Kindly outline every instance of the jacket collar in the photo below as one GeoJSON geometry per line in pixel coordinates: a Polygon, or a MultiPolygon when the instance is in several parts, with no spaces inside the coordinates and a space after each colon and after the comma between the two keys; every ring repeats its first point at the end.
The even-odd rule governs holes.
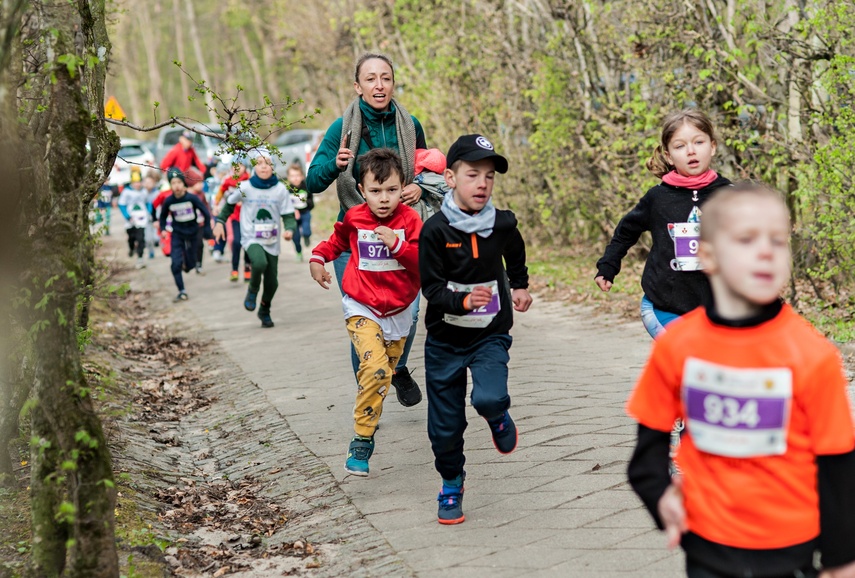
{"type": "Polygon", "coordinates": [[[360,97],[359,100],[359,107],[365,120],[372,123],[377,123],[382,120],[386,120],[390,118],[394,120],[396,112],[395,110],[394,103],[390,104],[390,109],[387,111],[377,111],[369,105],[360,97]]]}

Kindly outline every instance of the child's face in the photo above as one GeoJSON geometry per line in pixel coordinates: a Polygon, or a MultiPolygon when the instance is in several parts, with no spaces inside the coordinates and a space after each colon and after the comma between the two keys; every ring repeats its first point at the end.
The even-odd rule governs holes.
{"type": "Polygon", "coordinates": [[[669,163],[674,166],[679,174],[685,176],[697,176],[708,170],[716,150],[716,143],[712,141],[709,135],[685,121],[682,126],[674,133],[669,142],[665,156],[669,163]]]}
{"type": "Polygon", "coordinates": [[[477,212],[483,209],[491,197],[494,182],[495,166],[493,159],[488,158],[475,161],[461,161],[456,170],[446,169],[444,174],[447,185],[454,190],[454,201],[461,210],[468,212],[477,212]]]}
{"type": "Polygon", "coordinates": [[[186,186],[183,181],[179,178],[174,178],[170,180],[170,187],[172,191],[174,196],[179,199],[185,195],[186,191],[186,186]]]}
{"type": "Polygon", "coordinates": [[[290,184],[294,186],[300,185],[303,180],[303,176],[302,171],[293,169],[289,169],[287,173],[287,177],[290,184]]]}
{"type": "Polygon", "coordinates": [[[143,185],[146,190],[151,190],[153,189],[155,185],[155,180],[150,177],[146,177],[143,181],[143,185]]]}
{"type": "Polygon", "coordinates": [[[262,156],[257,158],[254,168],[256,174],[260,179],[265,180],[271,178],[273,174],[273,166],[271,161],[265,157],[262,156]]]}
{"type": "Polygon", "coordinates": [[[710,277],[717,308],[721,314],[737,317],[749,316],[778,298],[789,279],[791,262],[789,242],[789,221],[786,205],[775,199],[759,197],[748,194],[743,199],[735,198],[722,212],[717,229],[709,241],[701,241],[699,256],[706,272],[710,277]]]}
{"type": "Polygon", "coordinates": [[[378,58],[371,58],[362,64],[359,71],[359,80],[353,84],[356,92],[369,106],[376,110],[387,110],[390,106],[394,88],[393,71],[387,62],[378,58]]]}
{"type": "Polygon", "coordinates": [[[369,171],[366,174],[361,184],[359,184],[359,189],[365,199],[372,213],[377,217],[381,219],[388,217],[395,211],[401,200],[402,184],[400,176],[396,171],[393,171],[389,178],[382,183],[377,182],[375,175],[369,171]]]}

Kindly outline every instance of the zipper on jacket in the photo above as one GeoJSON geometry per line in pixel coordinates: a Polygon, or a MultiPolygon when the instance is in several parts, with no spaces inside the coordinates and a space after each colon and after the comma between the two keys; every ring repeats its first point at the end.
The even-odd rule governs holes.
{"type": "Polygon", "coordinates": [[[697,202],[699,199],[697,190],[694,190],[693,193],[692,200],[693,202],[697,202]]]}
{"type": "Polygon", "coordinates": [[[471,241],[473,257],[474,259],[478,259],[479,257],[477,238],[476,233],[471,233],[471,241]]]}

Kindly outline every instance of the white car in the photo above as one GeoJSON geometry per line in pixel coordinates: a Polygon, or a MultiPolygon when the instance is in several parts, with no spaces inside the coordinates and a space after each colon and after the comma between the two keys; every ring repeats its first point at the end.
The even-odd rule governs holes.
{"type": "Polygon", "coordinates": [[[157,167],[154,154],[145,142],[140,140],[122,138],[120,148],[117,155],[113,169],[111,171],[108,182],[109,185],[122,187],[126,185],[130,182],[131,166],[136,165],[144,176],[150,167],[157,167]]]}

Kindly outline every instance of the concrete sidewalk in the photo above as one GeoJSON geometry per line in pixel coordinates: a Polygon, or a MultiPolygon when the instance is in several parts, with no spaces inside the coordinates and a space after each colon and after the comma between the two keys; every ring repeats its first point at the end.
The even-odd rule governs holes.
{"type": "MultiPolygon", "coordinates": [[[[683,576],[683,554],[665,550],[664,541],[626,482],[626,463],[633,445],[635,425],[623,412],[624,401],[649,351],[650,341],[640,323],[593,316],[589,310],[536,300],[528,313],[516,315],[510,368],[511,412],[520,430],[519,448],[511,455],[502,456],[494,450],[486,423],[470,408],[470,425],[466,435],[467,477],[463,525],[447,527],[436,523],[438,480],[426,432],[426,401],[410,409],[399,405],[392,394],[387,400],[368,479],[348,476],[342,467],[351,433],[355,387],[338,290],[324,291],[310,279],[307,263],[296,263],[293,245],[285,242],[279,268],[280,287],[273,304],[274,329],[262,329],[256,315],[243,309],[246,284],[228,282],[229,265],[217,264],[206,253],[204,275],[185,274],[190,301],[172,305],[191,326],[203,326],[244,373],[258,385],[303,443],[327,464],[345,494],[418,576],[558,576],[683,576]]],[[[167,261],[159,252],[143,274],[147,281],[157,280],[153,299],[171,299],[176,292],[167,261]]],[[[422,323],[408,366],[423,388],[423,327],[422,323]]],[[[128,258],[117,252],[115,260],[128,258]]]]}

